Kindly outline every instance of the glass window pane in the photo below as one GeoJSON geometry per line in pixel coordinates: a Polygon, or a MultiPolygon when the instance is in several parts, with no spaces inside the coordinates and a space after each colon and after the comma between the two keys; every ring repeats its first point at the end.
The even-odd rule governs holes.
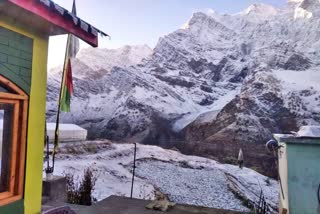
{"type": "Polygon", "coordinates": [[[5,88],[0,86],[0,92],[4,92],[8,93],[8,90],[5,88]]]}
{"type": "Polygon", "coordinates": [[[13,112],[14,106],[15,105],[11,104],[0,103],[0,192],[4,192],[9,190],[10,172],[10,167],[12,138],[13,116],[13,112]]]}
{"type": "Polygon", "coordinates": [[[14,92],[3,85],[0,85],[0,92],[10,93],[14,93],[14,92]]]}

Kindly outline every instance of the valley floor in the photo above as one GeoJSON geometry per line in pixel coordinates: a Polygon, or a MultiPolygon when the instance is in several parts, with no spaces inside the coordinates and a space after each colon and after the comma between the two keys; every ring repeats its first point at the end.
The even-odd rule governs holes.
{"type": "MultiPolygon", "coordinates": [[[[262,175],[248,168],[240,169],[236,166],[226,164],[222,164],[210,159],[193,156],[187,156],[175,151],[166,150],[156,146],[150,146],[137,144],[137,161],[136,176],[134,186],[134,197],[144,199],[154,199],[154,190],[159,190],[167,195],[170,200],[177,203],[242,211],[248,211],[248,208],[244,205],[243,200],[254,202],[258,202],[261,189],[271,209],[276,210],[278,202],[278,182],[262,175]]],[[[97,178],[94,195],[99,201],[111,195],[125,196],[130,197],[134,144],[113,144],[108,141],[95,142],[97,141],[72,144],[61,144],[60,152],[56,161],[56,165],[55,174],[60,175],[71,173],[79,177],[82,175],[85,168],[90,167],[93,171],[97,178]]]]}

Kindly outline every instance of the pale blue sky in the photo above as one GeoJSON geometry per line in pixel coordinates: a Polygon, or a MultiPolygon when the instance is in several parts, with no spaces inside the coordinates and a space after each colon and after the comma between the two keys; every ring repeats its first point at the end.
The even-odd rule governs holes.
{"type": "MultiPolygon", "coordinates": [[[[105,38],[100,40],[100,47],[107,48],[117,48],[125,45],[146,44],[153,48],[160,37],[169,33],[179,28],[188,21],[194,11],[204,11],[212,9],[220,13],[226,13],[230,14],[242,11],[253,3],[261,3],[270,4],[277,7],[282,7],[286,4],[287,0],[76,0],[78,16],[111,35],[111,40],[105,38]]],[[[63,59],[63,54],[65,43],[65,37],[57,37],[51,39],[49,50],[49,68],[56,66],[62,63],[63,59]]],[[[55,0],[53,1],[70,10],[72,4],[72,0],[55,0]]],[[[87,46],[81,43],[82,48],[87,46]]]]}

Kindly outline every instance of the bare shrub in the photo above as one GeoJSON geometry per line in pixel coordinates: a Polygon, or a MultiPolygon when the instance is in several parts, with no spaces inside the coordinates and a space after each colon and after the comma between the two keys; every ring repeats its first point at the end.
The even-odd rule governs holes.
{"type": "Polygon", "coordinates": [[[76,182],[78,181],[78,177],[75,178],[73,174],[70,173],[66,174],[67,186],[67,199],[68,203],[72,204],[76,204],[89,206],[93,204],[91,203],[96,201],[96,200],[92,195],[96,181],[97,179],[93,173],[90,168],[88,168],[84,170],[84,174],[82,179],[80,182],[76,182]]]}

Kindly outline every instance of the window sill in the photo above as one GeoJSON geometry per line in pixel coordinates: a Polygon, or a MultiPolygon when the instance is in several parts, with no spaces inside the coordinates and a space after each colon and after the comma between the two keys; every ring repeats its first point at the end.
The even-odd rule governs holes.
{"type": "Polygon", "coordinates": [[[17,201],[22,199],[22,196],[21,196],[17,195],[19,196],[14,196],[0,200],[0,206],[8,205],[9,204],[17,201]]]}

